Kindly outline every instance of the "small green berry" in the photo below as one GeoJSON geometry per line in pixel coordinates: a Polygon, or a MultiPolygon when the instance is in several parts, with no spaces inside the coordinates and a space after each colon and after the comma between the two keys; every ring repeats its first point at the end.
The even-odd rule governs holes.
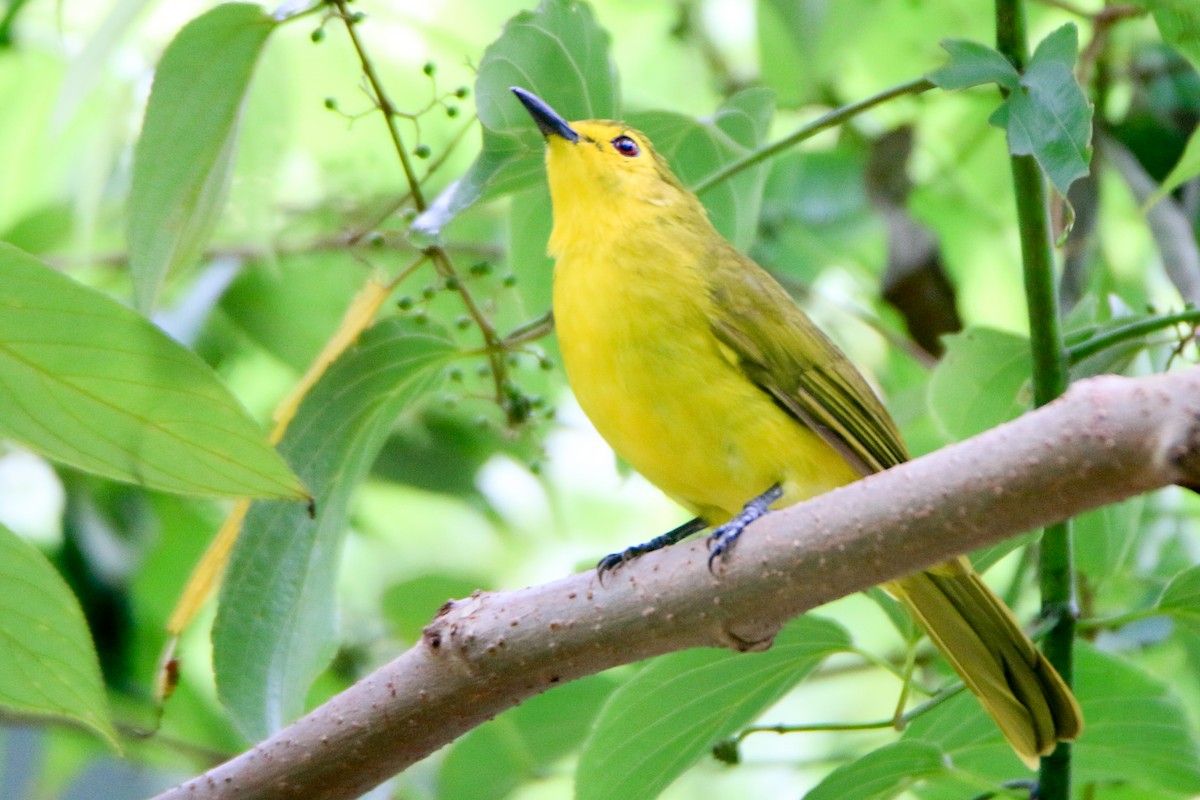
{"type": "Polygon", "coordinates": [[[553,369],[555,365],[553,361],[549,358],[542,356],[544,357],[539,358],[539,368],[546,371],[549,371],[553,369]]]}
{"type": "Polygon", "coordinates": [[[505,275],[502,281],[503,286],[508,287],[514,287],[517,283],[517,276],[512,273],[505,275]]]}
{"type": "Polygon", "coordinates": [[[424,299],[428,300],[433,298],[436,294],[436,288],[432,286],[426,286],[421,290],[421,294],[424,299]]]}
{"type": "Polygon", "coordinates": [[[422,68],[423,73],[427,76],[431,76],[435,73],[436,69],[436,65],[431,61],[425,63],[422,68]]]}
{"type": "Polygon", "coordinates": [[[416,324],[421,325],[426,325],[429,321],[429,315],[423,310],[419,310],[414,313],[412,317],[416,324]]]}
{"type": "Polygon", "coordinates": [[[429,157],[431,153],[430,148],[426,145],[423,144],[416,147],[413,152],[418,158],[425,159],[429,157]]]}
{"type": "Polygon", "coordinates": [[[458,368],[452,368],[447,372],[448,379],[453,382],[462,383],[464,376],[462,370],[458,368]]]}
{"type": "Polygon", "coordinates": [[[410,310],[415,306],[415,300],[410,296],[401,296],[396,302],[398,308],[405,311],[410,310]]]}
{"type": "Polygon", "coordinates": [[[454,276],[450,276],[445,279],[443,284],[445,289],[449,291],[457,291],[461,285],[459,279],[454,276]]]}
{"type": "Polygon", "coordinates": [[[328,110],[337,110],[338,104],[336,98],[332,97],[326,97],[324,100],[324,107],[328,110]]]}
{"type": "Polygon", "coordinates": [[[473,264],[469,267],[469,271],[472,275],[479,276],[484,276],[490,274],[494,268],[489,261],[481,261],[473,264]]]}
{"type": "Polygon", "coordinates": [[[471,327],[473,322],[470,316],[459,316],[455,321],[455,326],[461,330],[465,330],[471,327]]]}
{"type": "Polygon", "coordinates": [[[460,86],[454,91],[454,96],[460,99],[464,99],[469,96],[469,92],[468,87],[464,86],[460,86]]]}
{"type": "Polygon", "coordinates": [[[418,211],[414,208],[405,208],[401,213],[402,218],[406,221],[411,221],[415,219],[418,215],[418,211]]]}
{"type": "Polygon", "coordinates": [[[491,370],[489,365],[485,364],[481,364],[476,370],[476,374],[480,377],[487,377],[491,374],[491,370]]]}
{"type": "Polygon", "coordinates": [[[325,38],[325,32],[324,28],[317,28],[311,32],[310,39],[314,44],[322,42],[325,38]]]}
{"type": "Polygon", "coordinates": [[[455,106],[446,106],[446,114],[448,118],[454,118],[458,116],[459,112],[459,108],[455,106]]]}
{"type": "Polygon", "coordinates": [[[366,240],[369,245],[376,248],[381,248],[386,244],[386,240],[383,234],[377,231],[372,231],[367,235],[366,240]]]}
{"type": "Polygon", "coordinates": [[[364,20],[367,15],[363,12],[355,12],[350,15],[349,19],[352,24],[356,24],[364,20]]]}

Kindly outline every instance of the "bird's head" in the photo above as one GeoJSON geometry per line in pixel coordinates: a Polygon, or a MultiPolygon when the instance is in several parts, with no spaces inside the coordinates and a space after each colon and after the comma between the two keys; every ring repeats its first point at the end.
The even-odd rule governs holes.
{"type": "Polygon", "coordinates": [[[568,122],[543,100],[524,89],[513,87],[513,91],[528,111],[547,141],[546,160],[547,173],[555,215],[555,231],[551,249],[559,250],[554,241],[570,237],[577,225],[594,227],[606,219],[616,224],[635,223],[649,214],[695,214],[700,208],[698,201],[681,183],[644,134],[620,122],[608,120],[592,120],[568,122]]]}

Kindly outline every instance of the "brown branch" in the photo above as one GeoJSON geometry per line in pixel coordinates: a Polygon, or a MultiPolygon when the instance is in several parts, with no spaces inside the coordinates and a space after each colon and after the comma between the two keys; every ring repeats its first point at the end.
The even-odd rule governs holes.
{"type": "Polygon", "coordinates": [[[752,526],[716,578],[709,574],[702,540],[653,553],[622,569],[600,586],[593,570],[518,591],[483,593],[447,604],[411,650],[266,741],[226,763],[159,796],[160,800],[211,798],[328,800],[355,797],[478,725],[527,698],[565,682],[651,656],[697,646],[726,647],[742,651],[766,648],[785,620],[831,600],[926,567],[947,558],[1121,499],[1172,484],[1200,487],[1200,368],[1148,378],[1103,377],[1077,383],[1063,398],[1002,427],[767,517],[752,526]]]}

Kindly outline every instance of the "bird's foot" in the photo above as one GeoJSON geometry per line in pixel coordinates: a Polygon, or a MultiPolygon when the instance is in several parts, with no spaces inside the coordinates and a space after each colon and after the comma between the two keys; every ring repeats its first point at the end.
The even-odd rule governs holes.
{"type": "Polygon", "coordinates": [[[708,569],[715,575],[714,564],[718,558],[723,558],[731,551],[734,544],[745,528],[751,523],[766,514],[771,504],[782,498],[783,490],[779,484],[775,484],[765,492],[745,504],[742,511],[727,522],[714,530],[707,540],[709,550],[708,569]]]}
{"type": "Polygon", "coordinates": [[[706,523],[699,518],[695,518],[647,542],[629,547],[618,553],[614,553],[606,556],[599,561],[596,568],[601,584],[606,575],[624,564],[645,554],[671,545],[707,527],[706,523]]]}

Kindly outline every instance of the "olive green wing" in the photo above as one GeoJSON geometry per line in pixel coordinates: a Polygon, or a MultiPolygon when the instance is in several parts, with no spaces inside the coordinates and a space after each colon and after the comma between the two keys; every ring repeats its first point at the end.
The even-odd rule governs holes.
{"type": "Polygon", "coordinates": [[[893,420],[866,382],[842,351],[805,315],[776,280],[730,246],[713,251],[708,268],[712,306],[712,331],[744,374],[798,421],[815,431],[864,474],[880,471],[907,460],[907,453],[893,420]]]}

